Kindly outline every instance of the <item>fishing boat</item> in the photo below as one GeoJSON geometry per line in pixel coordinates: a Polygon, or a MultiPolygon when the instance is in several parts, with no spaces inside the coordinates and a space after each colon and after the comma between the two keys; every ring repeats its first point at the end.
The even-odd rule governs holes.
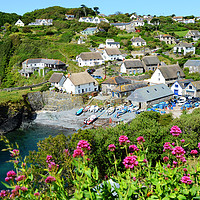
{"type": "Polygon", "coordinates": [[[91,115],[91,116],[84,120],[84,123],[88,125],[94,122],[97,118],[97,116],[95,115],[91,115]]]}
{"type": "Polygon", "coordinates": [[[109,109],[108,107],[107,113],[108,115],[112,115],[115,111],[115,107],[110,107],[109,109]]]}
{"type": "Polygon", "coordinates": [[[87,112],[90,108],[90,105],[86,106],[83,110],[83,112],[87,112]]]}
{"type": "Polygon", "coordinates": [[[80,108],[76,113],[77,116],[81,115],[83,112],[83,108],[80,108]]]}

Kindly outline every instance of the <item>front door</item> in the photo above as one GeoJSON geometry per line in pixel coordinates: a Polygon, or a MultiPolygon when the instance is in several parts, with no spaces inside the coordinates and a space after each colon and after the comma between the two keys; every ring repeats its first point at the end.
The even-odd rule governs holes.
{"type": "Polygon", "coordinates": [[[174,89],[174,94],[177,95],[178,95],[178,90],[174,89]]]}

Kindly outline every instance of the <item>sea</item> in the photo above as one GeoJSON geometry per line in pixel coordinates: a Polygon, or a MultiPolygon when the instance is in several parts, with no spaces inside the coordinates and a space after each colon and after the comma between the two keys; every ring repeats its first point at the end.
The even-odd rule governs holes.
{"type": "MultiPolygon", "coordinates": [[[[10,143],[15,144],[16,142],[19,146],[20,154],[24,159],[24,157],[29,155],[29,151],[37,150],[37,144],[39,141],[49,137],[50,135],[54,137],[59,134],[63,134],[67,136],[73,134],[75,130],[71,129],[61,128],[58,127],[45,125],[35,123],[25,128],[21,128],[17,130],[10,132],[6,135],[7,139],[9,139],[10,143]]],[[[10,158],[10,153],[7,151],[1,151],[2,149],[6,148],[5,144],[4,143],[0,141],[0,191],[2,189],[6,189],[2,183],[3,182],[5,182],[5,178],[8,171],[14,169],[13,164],[8,162],[10,158]]]]}

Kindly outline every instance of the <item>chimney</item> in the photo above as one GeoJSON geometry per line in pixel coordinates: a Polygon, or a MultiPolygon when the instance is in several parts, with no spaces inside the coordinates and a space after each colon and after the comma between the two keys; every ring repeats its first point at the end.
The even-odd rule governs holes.
{"type": "Polygon", "coordinates": [[[157,68],[161,67],[160,66],[160,64],[158,62],[157,68]]]}
{"type": "Polygon", "coordinates": [[[68,79],[70,77],[70,73],[68,73],[68,79]]]}

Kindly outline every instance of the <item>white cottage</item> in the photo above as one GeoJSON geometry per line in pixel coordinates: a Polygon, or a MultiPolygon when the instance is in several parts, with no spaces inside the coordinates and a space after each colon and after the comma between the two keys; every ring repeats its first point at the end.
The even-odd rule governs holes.
{"type": "Polygon", "coordinates": [[[115,42],[114,39],[106,39],[106,43],[105,47],[108,48],[120,48],[120,43],[119,42],[115,42]]]}
{"type": "Polygon", "coordinates": [[[56,73],[52,74],[52,75],[49,80],[49,81],[51,84],[53,86],[59,89],[59,90],[63,89],[63,85],[66,79],[66,78],[63,73],[56,73]]]}
{"type": "Polygon", "coordinates": [[[134,37],[133,35],[133,38],[131,40],[133,46],[145,46],[146,45],[146,41],[140,37],[134,37]]]}
{"type": "Polygon", "coordinates": [[[67,93],[77,94],[81,94],[96,91],[98,91],[99,84],[98,83],[90,74],[85,71],[86,72],[74,73],[68,76],[66,80],[63,85],[64,91],[69,92],[67,93]]]}
{"type": "Polygon", "coordinates": [[[174,53],[178,53],[180,54],[187,55],[185,54],[192,52],[190,53],[195,54],[195,48],[191,43],[187,43],[181,42],[180,43],[176,45],[173,47],[173,51],[174,53]]]}
{"type": "Polygon", "coordinates": [[[23,24],[22,20],[19,19],[15,24],[17,26],[24,26],[24,22],[23,24]]]}
{"type": "Polygon", "coordinates": [[[103,56],[104,60],[109,61],[107,60],[112,60],[110,61],[115,60],[121,60],[121,62],[124,58],[124,57],[121,53],[118,48],[106,48],[103,52],[103,56]]]}
{"type": "Polygon", "coordinates": [[[104,60],[100,53],[98,52],[84,52],[82,53],[76,57],[76,59],[78,63],[78,64],[80,67],[83,66],[93,66],[100,65],[104,64],[104,60]]]}

